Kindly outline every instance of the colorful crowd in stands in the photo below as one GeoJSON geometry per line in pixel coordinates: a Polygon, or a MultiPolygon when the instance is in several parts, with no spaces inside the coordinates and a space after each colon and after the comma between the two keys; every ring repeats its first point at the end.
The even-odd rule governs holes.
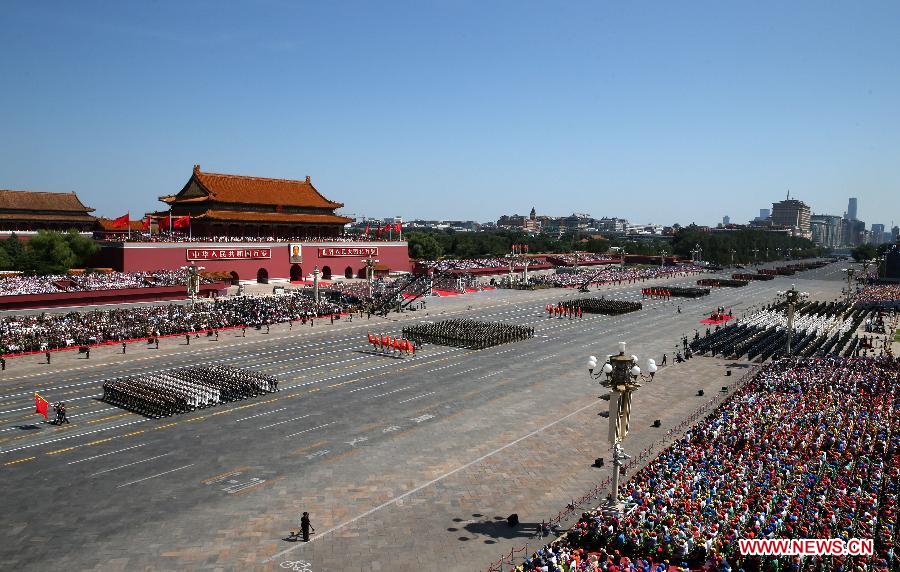
{"type": "Polygon", "coordinates": [[[640,470],[622,488],[627,511],[619,518],[598,512],[584,513],[578,523],[564,536],[529,556],[516,570],[558,572],[660,572],[675,569],[719,571],[783,570],[885,571],[898,569],[898,507],[900,488],[900,362],[892,359],[832,358],[779,360],[770,364],[717,409],[640,470]],[[737,539],[874,538],[874,556],[826,556],[804,561],[797,557],[753,557],[740,555],[737,539]]]}
{"type": "MultiPolygon", "coordinates": [[[[420,264],[426,268],[438,271],[448,271],[453,270],[468,271],[493,268],[500,269],[509,269],[509,259],[504,257],[488,257],[486,258],[460,259],[444,259],[433,261],[422,261],[420,264]]],[[[530,263],[535,264],[544,263],[547,261],[542,258],[531,258],[530,263]]]]}
{"type": "MultiPolygon", "coordinates": [[[[187,284],[188,273],[184,270],[167,271],[159,270],[151,272],[124,272],[94,273],[75,275],[11,276],[0,278],[0,296],[36,294],[47,294],[65,292],[105,290],[183,285],[187,284]]],[[[210,283],[208,279],[201,277],[201,283],[210,283]]]]}
{"type": "Polygon", "coordinates": [[[620,258],[604,254],[588,253],[578,253],[577,258],[575,254],[555,254],[547,256],[548,260],[555,264],[569,266],[582,265],[605,264],[619,262],[620,258]]]}
{"type": "Polygon", "coordinates": [[[634,283],[646,280],[660,278],[683,277],[703,272],[703,267],[687,264],[672,266],[658,267],[628,267],[614,266],[598,268],[581,269],[577,272],[549,274],[537,274],[529,276],[529,281],[533,284],[564,288],[577,287],[583,284],[634,283]]]}
{"type": "Polygon", "coordinates": [[[310,296],[296,292],[284,295],[260,297],[246,296],[199,301],[193,308],[188,304],[172,304],[80,312],[26,315],[7,315],[0,318],[0,351],[1,355],[51,350],[75,346],[87,346],[97,344],[194,332],[213,331],[224,328],[241,326],[261,328],[276,323],[299,321],[304,323],[319,316],[338,314],[345,310],[345,306],[326,301],[315,302],[310,296]]]}
{"type": "Polygon", "coordinates": [[[887,302],[900,300],[900,284],[895,285],[869,285],[856,295],[856,302],[887,302]]]}

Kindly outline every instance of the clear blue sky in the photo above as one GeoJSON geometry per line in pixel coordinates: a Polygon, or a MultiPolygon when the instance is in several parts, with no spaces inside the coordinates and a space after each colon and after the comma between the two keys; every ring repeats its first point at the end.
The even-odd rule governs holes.
{"type": "Polygon", "coordinates": [[[161,208],[155,197],[179,191],[196,162],[209,171],[312,180],[326,196],[346,203],[346,214],[488,220],[509,212],[565,215],[574,211],[658,223],[715,223],[725,214],[742,223],[790,191],[820,213],[843,214],[848,196],[859,197],[859,217],[872,224],[900,220],[900,2],[560,2],[418,1],[406,2],[188,2],[4,2],[2,10],[0,188],[76,192],[103,216],[161,208]]]}

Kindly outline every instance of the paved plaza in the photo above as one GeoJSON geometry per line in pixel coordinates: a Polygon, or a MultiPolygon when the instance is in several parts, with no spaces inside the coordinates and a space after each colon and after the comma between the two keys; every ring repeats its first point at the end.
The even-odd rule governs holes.
{"type": "MultiPolygon", "coordinates": [[[[73,352],[60,352],[48,366],[41,355],[10,359],[0,379],[0,477],[5,525],[0,533],[0,558],[8,570],[30,570],[58,566],[78,570],[269,570],[309,563],[308,570],[480,570],[512,549],[537,545],[536,528],[605,478],[610,470],[591,467],[595,457],[608,457],[602,388],[587,378],[586,356],[611,354],[621,339],[639,359],[671,357],[677,343],[717,306],[730,306],[737,315],[772,301],[775,292],[795,284],[816,299],[831,300],[841,295],[841,264],[735,289],[721,287],[702,299],[644,300],[643,310],[619,316],[586,315],[580,320],[547,318],[545,304],[581,295],[571,290],[492,291],[428,301],[427,309],[379,318],[273,326],[270,332],[233,330],[186,344],[183,337],[163,340],[159,349],[136,343],[123,356],[119,346],[96,349],[87,361],[73,352]],[[200,363],[220,363],[276,375],[282,382],[277,393],[158,420],[129,413],[98,400],[103,379],[200,363]],[[396,358],[369,352],[366,331],[398,335],[404,324],[460,316],[534,326],[535,338],[478,351],[427,345],[413,357],[396,358]],[[66,400],[72,423],[57,428],[32,415],[34,390],[52,401],[66,400]],[[285,539],[307,510],[317,531],[309,544],[285,539]],[[517,512],[523,524],[511,529],[502,519],[517,512]]],[[[627,451],[641,451],[748,369],[749,363],[696,357],[683,364],[666,366],[636,393],[627,451]]],[[[599,293],[618,300],[639,300],[642,286],[695,284],[696,276],[603,287],[599,293]]]]}

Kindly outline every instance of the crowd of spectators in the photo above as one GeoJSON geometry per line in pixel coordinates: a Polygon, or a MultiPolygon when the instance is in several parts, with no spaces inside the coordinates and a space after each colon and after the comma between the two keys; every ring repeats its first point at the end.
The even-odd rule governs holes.
{"type": "Polygon", "coordinates": [[[619,262],[620,258],[604,254],[590,253],[578,253],[577,258],[575,254],[556,254],[548,256],[551,262],[560,265],[573,266],[577,263],[579,265],[605,264],[615,262],[619,262]]]}
{"type": "Polygon", "coordinates": [[[556,287],[576,287],[586,283],[595,284],[618,283],[634,283],[651,279],[677,277],[684,277],[702,272],[703,268],[689,264],[659,267],[630,267],[612,266],[601,268],[595,268],[581,269],[577,272],[558,272],[554,274],[537,274],[528,276],[530,283],[537,285],[546,285],[556,287]]]}
{"type": "Polygon", "coordinates": [[[897,570],[898,504],[900,497],[900,386],[900,361],[857,357],[774,361],[718,408],[638,472],[622,488],[627,510],[620,518],[599,512],[586,512],[568,534],[527,558],[520,570],[572,571],[626,571],[669,570],[669,566],[716,571],[743,570],[897,570]],[[737,539],[873,538],[875,556],[818,556],[812,564],[793,557],[742,557],[737,539]]]}
{"type": "Polygon", "coordinates": [[[0,355],[34,351],[43,351],[68,347],[203,331],[239,326],[258,327],[291,321],[305,322],[318,316],[341,313],[346,307],[326,300],[317,303],[309,296],[296,291],[286,295],[261,297],[243,296],[199,301],[192,307],[188,304],[168,304],[138,307],[63,313],[46,313],[30,315],[10,315],[0,318],[0,355]]]}
{"type": "Polygon", "coordinates": [[[862,291],[857,294],[856,302],[881,302],[900,301],[900,285],[867,285],[862,291]]]}
{"type": "MultiPolygon", "coordinates": [[[[444,259],[433,261],[422,261],[420,264],[426,268],[438,271],[448,271],[452,270],[465,271],[472,271],[486,269],[508,270],[510,259],[503,257],[488,257],[484,258],[462,259],[444,259]]],[[[528,257],[529,265],[547,265],[547,260],[542,257],[528,257]]],[[[521,261],[526,260],[523,258],[515,258],[514,267],[518,268],[522,267],[521,261]]]]}
{"type": "MultiPolygon", "coordinates": [[[[31,294],[45,294],[67,292],[137,288],[182,285],[187,285],[187,270],[158,270],[150,272],[116,272],[102,273],[98,272],[76,275],[9,276],[0,279],[0,296],[7,296],[31,294]]],[[[210,283],[209,279],[201,277],[201,283],[210,283]]]]}

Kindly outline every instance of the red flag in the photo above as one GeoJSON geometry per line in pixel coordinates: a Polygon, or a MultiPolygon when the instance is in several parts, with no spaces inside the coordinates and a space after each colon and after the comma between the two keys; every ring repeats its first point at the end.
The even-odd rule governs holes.
{"type": "Polygon", "coordinates": [[[401,231],[402,226],[401,223],[397,222],[394,225],[394,232],[400,233],[401,231]]]}
{"type": "Polygon", "coordinates": [[[151,217],[148,215],[143,221],[142,226],[142,230],[147,231],[151,229],[151,217]]]}
{"type": "Polygon", "coordinates": [[[172,224],[173,228],[179,229],[188,228],[190,227],[190,215],[185,215],[187,216],[182,216],[176,217],[172,220],[172,224]]]}
{"type": "Polygon", "coordinates": [[[130,221],[129,216],[129,212],[124,215],[113,219],[112,224],[112,228],[121,229],[127,229],[129,225],[130,221]]]}
{"type": "Polygon", "coordinates": [[[365,233],[363,234],[367,237],[369,236],[370,228],[369,224],[367,222],[365,229],[365,233]]]}
{"type": "Polygon", "coordinates": [[[37,393],[35,393],[35,407],[36,409],[34,414],[39,414],[43,415],[47,420],[48,418],[49,402],[37,393]]]}

